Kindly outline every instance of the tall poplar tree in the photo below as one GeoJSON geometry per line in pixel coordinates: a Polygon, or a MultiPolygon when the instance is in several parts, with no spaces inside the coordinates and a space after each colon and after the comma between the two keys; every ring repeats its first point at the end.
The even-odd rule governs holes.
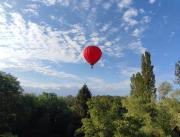
{"type": "Polygon", "coordinates": [[[156,97],[156,95],[155,80],[155,76],[153,72],[153,65],[151,63],[151,56],[149,52],[144,52],[146,53],[142,55],[141,64],[141,74],[139,71],[137,74],[133,74],[133,76],[131,78],[131,96],[138,97],[138,98],[142,98],[146,103],[149,103],[153,100],[151,99],[156,97]]]}
{"type": "Polygon", "coordinates": [[[179,61],[176,63],[175,70],[176,81],[180,86],[180,61],[179,61]]]}
{"type": "Polygon", "coordinates": [[[144,91],[145,89],[145,93],[147,101],[151,101],[151,99],[156,97],[155,79],[155,76],[153,71],[153,67],[154,67],[151,63],[151,56],[149,52],[145,52],[142,56],[141,65],[141,72],[145,88],[144,91]]]}
{"type": "MultiPolygon", "coordinates": [[[[161,131],[154,131],[154,125],[153,121],[155,121],[155,116],[156,118],[157,113],[155,105],[156,90],[155,85],[155,76],[153,72],[153,66],[151,63],[151,57],[149,52],[145,52],[142,56],[141,65],[141,73],[139,72],[131,77],[131,95],[132,96],[128,97],[126,104],[125,104],[128,110],[128,115],[142,120],[144,124],[142,128],[142,131],[146,134],[150,136],[154,133],[152,132],[157,132],[157,134],[160,134],[161,131]]],[[[158,126],[157,129],[159,128],[158,126]]]]}

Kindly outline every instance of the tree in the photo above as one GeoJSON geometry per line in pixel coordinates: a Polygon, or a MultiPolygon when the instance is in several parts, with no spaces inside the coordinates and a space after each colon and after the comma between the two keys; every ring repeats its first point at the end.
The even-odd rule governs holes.
{"type": "Polygon", "coordinates": [[[125,108],[122,107],[122,101],[121,103],[122,98],[120,97],[102,96],[96,96],[98,97],[93,97],[92,99],[88,101],[89,113],[90,117],[88,118],[84,118],[82,121],[83,124],[81,130],[85,133],[85,137],[113,137],[115,132],[116,126],[116,125],[114,122],[122,119],[124,113],[127,112],[125,108]]]}
{"type": "Polygon", "coordinates": [[[145,134],[145,132],[144,134],[142,130],[141,132],[141,129],[143,125],[143,121],[141,119],[134,117],[130,116],[126,116],[122,118],[123,119],[117,120],[114,122],[116,128],[115,132],[114,137],[146,137],[145,134]]]}
{"type": "Polygon", "coordinates": [[[153,70],[153,65],[151,65],[151,56],[149,52],[145,52],[145,53],[146,54],[142,55],[141,64],[141,70],[142,68],[141,73],[143,78],[145,89],[145,90],[147,97],[147,101],[150,101],[151,103],[151,99],[156,97],[155,79],[155,76],[153,70]]]}
{"type": "Polygon", "coordinates": [[[80,108],[78,109],[80,117],[83,118],[87,116],[88,106],[87,107],[87,102],[91,97],[92,96],[91,93],[86,84],[84,85],[83,86],[79,91],[77,97],[77,106],[80,108]]]}
{"type": "Polygon", "coordinates": [[[175,98],[180,101],[180,89],[176,89],[171,95],[172,98],[175,98]]]}
{"type": "Polygon", "coordinates": [[[156,94],[155,81],[155,76],[153,70],[153,65],[151,63],[151,57],[150,53],[146,51],[142,56],[141,63],[141,70],[142,68],[141,72],[143,80],[144,86],[144,93],[142,97],[145,99],[143,103],[146,105],[145,110],[145,111],[149,113],[149,114],[152,119],[155,118],[156,114],[154,105],[155,105],[156,94]]]}
{"type": "MultiPolygon", "coordinates": [[[[178,100],[171,98],[165,98],[159,103],[160,109],[161,113],[162,112],[159,118],[157,119],[161,118],[162,119],[164,115],[170,115],[170,123],[169,127],[168,125],[164,126],[167,128],[165,131],[167,131],[168,128],[171,130],[172,131],[176,126],[179,127],[180,127],[180,120],[179,116],[180,108],[180,102],[178,100]]],[[[164,119],[165,123],[169,122],[169,118],[165,117],[164,119]]],[[[172,136],[175,137],[177,136],[172,136]]]]}
{"type": "Polygon", "coordinates": [[[76,120],[78,121],[76,123],[78,128],[75,132],[74,136],[79,137],[83,137],[84,135],[84,134],[81,129],[82,124],[81,120],[86,117],[89,117],[88,112],[88,107],[87,102],[91,97],[92,96],[91,93],[86,84],[84,84],[82,88],[79,91],[76,98],[77,99],[76,104],[76,112],[77,116],[78,116],[76,120]]]}
{"type": "Polygon", "coordinates": [[[44,93],[38,97],[38,101],[39,109],[38,107],[39,118],[37,119],[37,123],[35,127],[36,133],[34,136],[41,136],[45,137],[54,136],[67,136],[67,131],[71,118],[71,112],[65,103],[63,99],[57,96],[56,94],[52,93],[44,93]]]}
{"type": "Polygon", "coordinates": [[[0,136],[2,137],[18,137],[18,136],[11,133],[4,133],[4,134],[0,136]]]}
{"type": "Polygon", "coordinates": [[[144,52],[146,53],[142,55],[141,66],[141,73],[139,72],[131,77],[131,96],[128,97],[125,101],[124,106],[128,109],[128,113],[127,115],[132,119],[130,123],[134,123],[133,120],[135,121],[138,119],[142,120],[142,124],[141,122],[137,122],[137,125],[134,125],[134,127],[138,127],[140,128],[138,133],[136,134],[132,134],[129,136],[143,136],[143,137],[147,136],[160,137],[164,137],[165,133],[161,127],[155,120],[158,115],[157,113],[158,113],[157,107],[155,99],[156,99],[155,77],[153,70],[153,65],[151,65],[151,56],[149,52],[144,52]],[[139,133],[143,133],[141,134],[137,134],[139,133]]]}
{"type": "Polygon", "coordinates": [[[160,102],[157,106],[157,112],[158,110],[157,116],[154,122],[156,123],[158,127],[160,127],[163,131],[165,135],[169,135],[170,136],[172,130],[171,128],[171,124],[172,116],[169,111],[169,108],[167,106],[163,106],[162,102],[161,104],[160,102]]]}
{"type": "Polygon", "coordinates": [[[162,83],[161,83],[158,89],[160,98],[164,98],[171,90],[172,92],[172,85],[168,82],[164,82],[162,83]]]}
{"type": "Polygon", "coordinates": [[[176,81],[179,85],[180,83],[180,61],[179,61],[176,63],[175,70],[176,81]]]}
{"type": "Polygon", "coordinates": [[[11,127],[12,125],[16,120],[19,107],[20,98],[23,90],[21,87],[19,82],[16,78],[9,74],[3,73],[5,72],[0,72],[0,133],[7,132],[11,130],[11,127]]]}
{"type": "Polygon", "coordinates": [[[172,137],[180,137],[180,130],[178,126],[177,126],[173,129],[172,133],[172,137]]]}
{"type": "Polygon", "coordinates": [[[149,112],[152,117],[155,117],[155,110],[153,106],[155,102],[156,93],[155,82],[155,76],[153,72],[153,67],[151,64],[151,56],[149,52],[144,52],[146,53],[142,55],[141,64],[141,74],[139,71],[137,74],[133,74],[133,75],[131,78],[131,97],[128,98],[129,102],[128,104],[129,104],[130,108],[133,108],[134,105],[135,109],[137,106],[140,107],[141,110],[147,112],[148,114],[149,112]],[[132,105],[130,105],[131,104],[132,102],[132,105]]]}
{"type": "Polygon", "coordinates": [[[38,104],[38,99],[37,99],[38,97],[33,94],[27,93],[26,93],[22,95],[21,100],[20,106],[18,112],[16,121],[14,125],[14,129],[15,133],[19,135],[20,137],[23,136],[30,137],[31,135],[33,136],[32,134],[34,127],[36,124],[36,122],[39,117],[38,112],[37,114],[38,104]]]}
{"type": "Polygon", "coordinates": [[[142,55],[141,64],[141,74],[139,71],[137,74],[133,74],[133,76],[131,78],[131,85],[130,83],[131,89],[131,96],[135,97],[136,98],[141,98],[143,104],[144,103],[150,103],[155,100],[156,95],[155,80],[155,76],[153,70],[153,65],[151,65],[151,56],[149,52],[144,52],[146,53],[142,55]]]}
{"type": "Polygon", "coordinates": [[[138,98],[142,98],[143,99],[144,98],[145,90],[143,78],[141,74],[141,73],[138,72],[137,74],[133,74],[133,76],[131,78],[131,85],[130,83],[131,91],[131,96],[138,98]]]}

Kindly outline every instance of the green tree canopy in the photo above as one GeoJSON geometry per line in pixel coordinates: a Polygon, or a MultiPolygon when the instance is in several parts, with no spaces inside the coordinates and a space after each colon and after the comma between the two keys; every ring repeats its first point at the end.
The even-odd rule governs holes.
{"type": "Polygon", "coordinates": [[[81,117],[83,118],[87,116],[88,106],[87,107],[87,102],[91,97],[92,96],[91,93],[86,84],[84,85],[83,86],[79,91],[77,95],[77,107],[80,107],[78,108],[77,108],[81,117]]]}
{"type": "Polygon", "coordinates": [[[19,107],[18,108],[20,101],[20,95],[21,95],[23,90],[22,89],[19,82],[15,77],[9,74],[3,73],[5,72],[0,72],[0,133],[2,133],[8,131],[10,128],[12,123],[16,120],[17,116],[17,114],[19,107]]]}
{"type": "Polygon", "coordinates": [[[171,91],[172,91],[172,85],[168,82],[164,81],[166,82],[161,83],[158,89],[159,93],[159,95],[162,99],[163,98],[171,91]]]}
{"type": "Polygon", "coordinates": [[[176,89],[171,95],[172,98],[175,98],[180,101],[180,89],[176,89]]]}
{"type": "Polygon", "coordinates": [[[142,75],[145,88],[145,91],[147,95],[149,98],[149,102],[151,100],[150,98],[155,97],[156,97],[155,79],[155,76],[153,71],[153,67],[154,67],[151,63],[151,55],[150,53],[146,51],[142,56],[141,63],[141,70],[142,68],[141,73],[142,75]]]}
{"type": "Polygon", "coordinates": [[[176,63],[175,70],[176,81],[179,85],[180,83],[180,61],[179,61],[176,63]]]}
{"type": "Polygon", "coordinates": [[[123,115],[126,111],[126,109],[122,107],[121,99],[123,98],[119,97],[103,96],[102,96],[96,96],[98,97],[93,97],[92,99],[88,101],[89,112],[90,116],[89,118],[85,118],[82,120],[83,124],[82,129],[85,134],[85,137],[112,137],[114,136],[114,132],[116,128],[116,126],[114,122],[121,119],[123,115]]]}

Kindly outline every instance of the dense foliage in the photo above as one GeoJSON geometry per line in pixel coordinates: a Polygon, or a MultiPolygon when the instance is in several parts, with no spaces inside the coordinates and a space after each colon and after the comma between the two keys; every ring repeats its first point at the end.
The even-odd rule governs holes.
{"type": "MultiPolygon", "coordinates": [[[[150,53],[146,52],[142,55],[141,66],[142,71],[132,75],[130,87],[131,86],[130,95],[126,97],[112,96],[91,96],[91,93],[87,86],[88,85],[83,85],[76,97],[70,96],[64,97],[60,97],[53,93],[48,93],[44,92],[40,95],[29,94],[24,92],[16,78],[9,74],[0,71],[0,136],[5,137],[84,137],[180,137],[180,89],[173,89],[173,85],[165,80],[158,88],[158,94],[156,94],[155,79],[150,53]]],[[[180,63],[178,62],[175,69],[176,82],[179,83],[180,76],[179,73],[180,63]]]]}
{"type": "Polygon", "coordinates": [[[176,81],[179,85],[180,83],[180,62],[179,60],[176,64],[176,69],[175,73],[176,77],[176,81]]]}

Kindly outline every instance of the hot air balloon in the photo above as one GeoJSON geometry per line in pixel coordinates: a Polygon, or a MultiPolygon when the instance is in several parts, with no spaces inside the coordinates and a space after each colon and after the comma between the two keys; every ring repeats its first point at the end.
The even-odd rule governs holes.
{"type": "Polygon", "coordinates": [[[91,66],[92,69],[93,67],[93,65],[98,62],[99,58],[100,59],[102,55],[101,49],[99,47],[91,45],[92,46],[88,46],[84,49],[83,54],[83,55],[85,59],[91,66]]]}

